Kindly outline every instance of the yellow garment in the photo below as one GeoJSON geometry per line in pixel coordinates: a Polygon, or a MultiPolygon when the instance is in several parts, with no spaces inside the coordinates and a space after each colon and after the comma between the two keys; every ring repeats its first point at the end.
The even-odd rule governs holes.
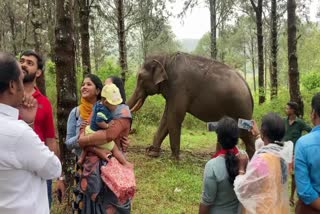
{"type": "Polygon", "coordinates": [[[81,98],[81,100],[79,108],[80,115],[83,120],[88,121],[90,116],[92,112],[93,104],[89,102],[83,98],[81,98]]]}
{"type": "Polygon", "coordinates": [[[249,163],[245,174],[237,176],[234,185],[236,194],[240,202],[245,209],[241,213],[252,214],[289,214],[290,211],[289,206],[289,202],[287,192],[288,187],[287,182],[282,182],[282,176],[281,169],[280,158],[273,154],[269,153],[262,153],[254,156],[249,163]]]}
{"type": "MultiPolygon", "coordinates": [[[[106,142],[102,145],[98,146],[100,148],[108,150],[111,152],[114,147],[115,144],[114,141],[110,141],[112,142],[106,142]]],[[[89,127],[91,126],[86,126],[85,131],[85,135],[89,135],[95,133],[95,131],[94,131],[89,127]]]]}

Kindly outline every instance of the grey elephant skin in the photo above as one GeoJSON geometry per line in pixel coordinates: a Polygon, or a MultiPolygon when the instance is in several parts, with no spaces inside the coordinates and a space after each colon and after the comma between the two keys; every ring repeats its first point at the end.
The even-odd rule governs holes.
{"type": "MultiPolygon", "coordinates": [[[[169,134],[170,144],[173,157],[179,158],[181,126],[187,112],[205,122],[220,120],[224,116],[229,116],[236,119],[240,118],[247,119],[251,119],[254,105],[252,95],[246,82],[238,72],[224,64],[204,57],[192,55],[184,53],[176,53],[169,55],[163,55],[148,57],[138,72],[135,91],[127,103],[133,112],[139,110],[148,96],[157,94],[161,94],[166,100],[165,108],[157,131],[154,137],[152,146],[149,147],[148,152],[150,156],[159,156],[161,144],[165,137],[169,134]]],[[[254,140],[252,135],[247,131],[241,130],[241,139],[245,142],[248,155],[252,156],[254,149],[254,140]]]]}

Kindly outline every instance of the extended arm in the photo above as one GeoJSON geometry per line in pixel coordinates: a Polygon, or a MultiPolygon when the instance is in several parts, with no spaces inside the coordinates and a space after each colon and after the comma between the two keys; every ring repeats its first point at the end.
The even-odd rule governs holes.
{"type": "Polygon", "coordinates": [[[32,129],[27,129],[19,142],[21,142],[17,148],[16,153],[16,157],[23,167],[25,169],[33,172],[42,178],[46,180],[56,178],[61,175],[61,164],[58,158],[54,153],[50,151],[48,147],[43,144],[36,133],[34,133],[32,129]]]}

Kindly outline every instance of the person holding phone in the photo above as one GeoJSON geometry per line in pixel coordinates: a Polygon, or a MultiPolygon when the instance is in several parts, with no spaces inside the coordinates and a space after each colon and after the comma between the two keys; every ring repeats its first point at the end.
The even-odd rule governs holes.
{"type": "Polygon", "coordinates": [[[204,172],[203,184],[203,188],[200,205],[199,206],[199,214],[215,213],[224,214],[231,214],[240,213],[240,205],[233,189],[233,185],[235,178],[239,173],[239,169],[237,155],[240,153],[236,147],[239,137],[239,130],[236,121],[229,117],[223,117],[218,123],[216,130],[218,141],[222,148],[217,152],[215,157],[207,162],[204,172]]]}
{"type": "Polygon", "coordinates": [[[290,209],[289,208],[287,191],[289,178],[288,173],[288,164],[292,159],[292,152],[293,146],[291,141],[287,142],[283,142],[282,140],[285,133],[285,125],[281,117],[277,114],[272,112],[267,114],[262,119],[261,129],[259,130],[255,121],[253,121],[253,125],[251,131],[257,140],[261,140],[264,144],[261,148],[257,150],[248,165],[243,161],[243,157],[239,156],[239,173],[234,182],[234,190],[240,202],[243,206],[246,212],[244,213],[274,214],[285,213],[289,213],[290,209]]]}

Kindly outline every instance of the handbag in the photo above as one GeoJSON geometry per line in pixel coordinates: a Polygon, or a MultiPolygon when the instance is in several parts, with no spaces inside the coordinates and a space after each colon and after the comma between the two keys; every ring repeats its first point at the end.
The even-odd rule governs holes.
{"type": "Polygon", "coordinates": [[[126,167],[123,166],[116,158],[112,157],[110,157],[106,165],[101,167],[101,177],[103,181],[116,196],[121,204],[125,203],[128,199],[132,199],[136,191],[136,184],[135,177],[133,169],[126,167]]]}
{"type": "Polygon", "coordinates": [[[299,199],[296,204],[295,211],[296,214],[319,214],[320,212],[313,208],[309,205],[304,204],[303,201],[302,201],[299,199]]]}

